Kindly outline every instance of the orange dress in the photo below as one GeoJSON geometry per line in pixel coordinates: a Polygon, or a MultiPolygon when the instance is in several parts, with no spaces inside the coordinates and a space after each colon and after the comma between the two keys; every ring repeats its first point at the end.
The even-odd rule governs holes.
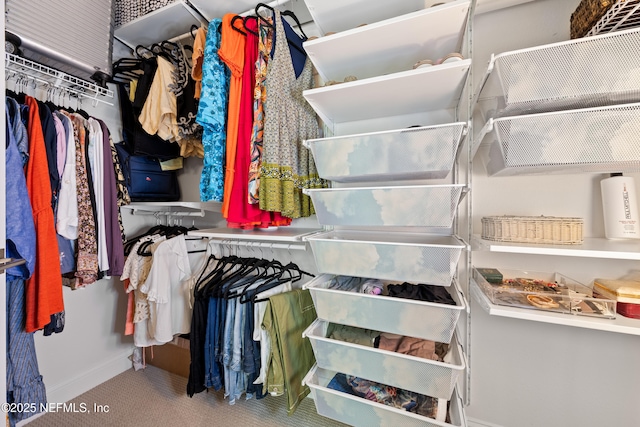
{"type": "Polygon", "coordinates": [[[26,284],[25,331],[32,332],[41,329],[50,322],[50,315],[64,311],[59,253],[54,222],[53,210],[51,204],[51,191],[44,137],[40,120],[37,102],[34,98],[25,95],[25,103],[29,109],[28,129],[29,151],[29,158],[26,168],[26,183],[32,208],[32,212],[36,231],[36,264],[33,274],[26,284]]]}
{"type": "Polygon", "coordinates": [[[231,27],[231,20],[236,14],[230,13],[223,16],[221,27],[221,43],[218,53],[219,57],[230,69],[231,75],[228,98],[226,153],[222,212],[223,218],[227,218],[230,204],[230,197],[235,174],[235,168],[236,154],[238,139],[238,132],[240,105],[242,86],[242,75],[244,63],[245,36],[231,27]]]}

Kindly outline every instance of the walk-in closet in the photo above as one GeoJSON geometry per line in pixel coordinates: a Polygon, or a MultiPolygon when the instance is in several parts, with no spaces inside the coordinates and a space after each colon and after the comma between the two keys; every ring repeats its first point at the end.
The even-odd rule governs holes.
{"type": "Polygon", "coordinates": [[[634,427],[639,425],[640,343],[640,142],[640,0],[278,0],[261,3],[250,0],[65,1],[5,0],[4,132],[6,149],[0,159],[1,300],[6,309],[0,334],[6,350],[3,411],[8,426],[107,425],[425,426],[438,427],[634,427]]]}

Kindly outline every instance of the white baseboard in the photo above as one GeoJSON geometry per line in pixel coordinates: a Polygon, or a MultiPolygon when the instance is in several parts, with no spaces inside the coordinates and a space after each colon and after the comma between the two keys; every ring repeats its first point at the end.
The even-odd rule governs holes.
{"type": "Polygon", "coordinates": [[[491,423],[485,421],[479,420],[472,418],[467,417],[467,421],[468,427],[504,427],[497,424],[491,423]]]}
{"type": "Polygon", "coordinates": [[[104,382],[127,370],[132,368],[132,363],[130,359],[133,349],[133,347],[110,360],[63,383],[52,387],[47,386],[47,401],[55,403],[64,403],[82,394],[104,382]]]}

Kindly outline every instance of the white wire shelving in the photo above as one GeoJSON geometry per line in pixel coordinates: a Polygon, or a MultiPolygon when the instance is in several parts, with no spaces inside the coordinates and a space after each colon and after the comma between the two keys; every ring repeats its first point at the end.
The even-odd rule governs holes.
{"type": "Polygon", "coordinates": [[[97,84],[76,77],[26,58],[5,52],[5,71],[7,79],[15,78],[19,79],[21,78],[28,84],[42,85],[46,88],[56,88],[75,96],[79,99],[87,99],[94,103],[104,103],[111,106],[114,104],[102,98],[114,98],[114,92],[107,88],[102,87],[97,84]]]}
{"type": "Polygon", "coordinates": [[[587,34],[587,36],[592,36],[600,34],[632,28],[640,26],[640,0],[620,0],[614,4],[610,8],[591,29],[587,34]]]}

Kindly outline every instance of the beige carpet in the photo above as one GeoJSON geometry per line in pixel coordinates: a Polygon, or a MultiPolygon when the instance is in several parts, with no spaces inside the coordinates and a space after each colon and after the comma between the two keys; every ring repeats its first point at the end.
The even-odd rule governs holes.
{"type": "Polygon", "coordinates": [[[115,426],[150,427],[178,426],[183,427],[211,426],[258,427],[273,426],[284,427],[319,426],[336,427],[345,425],[317,415],[313,400],[309,398],[305,399],[292,416],[287,416],[285,408],[285,398],[268,396],[261,400],[240,400],[234,405],[230,405],[224,400],[221,392],[204,392],[189,398],[186,393],[187,379],[149,365],[145,370],[136,372],[131,369],[96,387],[71,401],[79,411],[83,402],[86,406],[87,413],[48,413],[39,417],[28,423],[28,427],[68,427],[115,426]],[[93,413],[95,403],[109,409],[109,413],[93,413]]]}

